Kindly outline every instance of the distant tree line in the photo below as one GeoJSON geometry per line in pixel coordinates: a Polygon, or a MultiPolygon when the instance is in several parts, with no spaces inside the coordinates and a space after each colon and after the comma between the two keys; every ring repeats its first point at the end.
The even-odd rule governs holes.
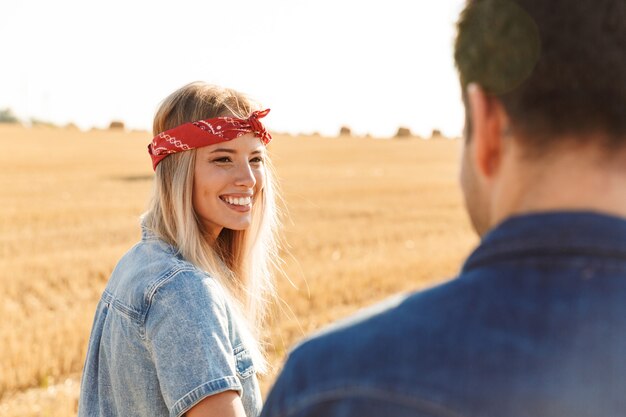
{"type": "MultiPolygon", "coordinates": [[[[23,122],[14,114],[13,109],[5,108],[0,110],[0,123],[7,124],[18,124],[23,122]]],[[[36,118],[32,117],[26,123],[26,125],[33,126],[58,127],[54,123],[36,118]]],[[[110,122],[109,127],[110,130],[125,130],[125,125],[123,121],[118,120],[114,120],[110,122]]],[[[70,123],[65,126],[67,128],[76,129],[77,127],[74,123],[70,123]]]]}
{"type": "MultiPolygon", "coordinates": [[[[12,109],[8,108],[3,108],[5,109],[0,109],[0,123],[9,124],[17,124],[22,122],[14,113],[12,109]]],[[[53,123],[43,120],[36,118],[31,118],[27,123],[31,126],[39,126],[56,127],[53,123]]]]}
{"type": "Polygon", "coordinates": [[[20,122],[13,112],[10,108],[6,108],[4,109],[0,109],[0,123],[18,123],[20,122]]]}

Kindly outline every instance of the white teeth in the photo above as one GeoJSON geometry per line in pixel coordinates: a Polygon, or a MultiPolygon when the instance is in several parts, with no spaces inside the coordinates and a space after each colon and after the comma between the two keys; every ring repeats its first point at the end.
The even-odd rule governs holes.
{"type": "Polygon", "coordinates": [[[229,203],[229,204],[242,206],[251,204],[251,197],[242,197],[236,198],[228,196],[227,196],[222,198],[224,199],[224,200],[229,203]]]}

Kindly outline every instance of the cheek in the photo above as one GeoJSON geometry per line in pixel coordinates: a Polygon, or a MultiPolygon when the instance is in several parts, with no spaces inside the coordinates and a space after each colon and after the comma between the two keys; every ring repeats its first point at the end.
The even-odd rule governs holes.
{"type": "Polygon", "coordinates": [[[196,181],[194,181],[193,189],[192,194],[192,204],[195,214],[203,214],[206,210],[206,199],[204,196],[204,191],[201,185],[196,181]]]}
{"type": "Polygon", "coordinates": [[[264,167],[254,171],[255,180],[256,182],[255,187],[257,191],[259,191],[263,189],[265,185],[266,177],[265,171],[264,167]]]}
{"type": "Polygon", "coordinates": [[[194,175],[192,190],[192,203],[195,210],[197,211],[198,198],[199,196],[200,190],[200,186],[197,180],[197,172],[195,172],[194,175]]]}
{"type": "Polygon", "coordinates": [[[470,174],[470,170],[468,157],[468,153],[466,149],[464,149],[461,155],[460,162],[459,182],[463,193],[466,194],[467,192],[470,174]]]}
{"type": "Polygon", "coordinates": [[[472,162],[467,152],[464,152],[461,162],[460,179],[460,185],[467,209],[471,212],[474,210],[479,199],[479,190],[472,162]]]}
{"type": "Polygon", "coordinates": [[[219,183],[217,176],[215,172],[210,172],[209,170],[196,168],[194,172],[194,175],[192,191],[192,199],[193,205],[197,212],[199,208],[207,205],[207,203],[216,192],[216,184],[219,183]]]}

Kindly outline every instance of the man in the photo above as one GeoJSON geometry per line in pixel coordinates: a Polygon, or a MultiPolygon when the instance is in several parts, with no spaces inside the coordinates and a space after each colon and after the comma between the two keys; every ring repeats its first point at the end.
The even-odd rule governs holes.
{"type": "Polygon", "coordinates": [[[445,284],[392,302],[379,311],[355,318],[300,345],[292,352],[267,401],[262,417],[359,416],[603,417],[626,416],[626,1],[617,0],[470,0],[459,20],[455,51],[467,117],[461,173],[461,183],[471,221],[482,239],[457,278],[445,284]]]}

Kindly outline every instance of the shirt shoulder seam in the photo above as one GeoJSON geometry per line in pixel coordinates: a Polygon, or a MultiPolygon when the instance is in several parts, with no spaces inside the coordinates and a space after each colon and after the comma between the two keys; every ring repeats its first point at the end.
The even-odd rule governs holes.
{"type": "Polygon", "coordinates": [[[145,334],[145,321],[153,302],[154,297],[157,291],[164,285],[179,274],[186,272],[199,273],[198,269],[191,266],[183,265],[178,265],[170,270],[169,272],[153,282],[146,290],[145,297],[146,308],[143,310],[141,320],[141,326],[142,338],[145,334]]]}

